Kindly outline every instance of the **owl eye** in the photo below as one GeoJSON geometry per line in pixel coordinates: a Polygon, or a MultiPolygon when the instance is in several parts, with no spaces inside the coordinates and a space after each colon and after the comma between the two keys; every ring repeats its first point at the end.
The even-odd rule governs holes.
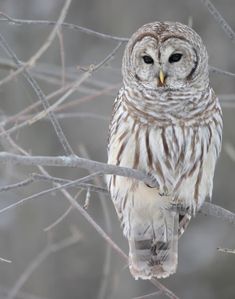
{"type": "Polygon", "coordinates": [[[182,56],[182,54],[180,53],[176,53],[172,54],[169,58],[169,63],[172,63],[180,61],[180,60],[182,56]]]}
{"type": "Polygon", "coordinates": [[[142,57],[144,58],[143,59],[146,64],[153,64],[154,62],[154,61],[151,56],[146,55],[142,57]]]}

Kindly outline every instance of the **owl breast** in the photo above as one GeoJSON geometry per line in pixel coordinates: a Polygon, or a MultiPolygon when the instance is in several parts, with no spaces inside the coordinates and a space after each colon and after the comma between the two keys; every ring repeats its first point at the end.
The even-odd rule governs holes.
{"type": "Polygon", "coordinates": [[[199,208],[204,201],[206,197],[211,197],[212,192],[214,171],[216,162],[220,151],[222,131],[222,121],[219,107],[215,110],[213,114],[203,122],[188,125],[187,122],[181,122],[169,125],[162,125],[158,123],[141,122],[131,115],[121,103],[117,104],[115,114],[113,118],[114,121],[110,131],[109,156],[108,163],[137,169],[153,175],[158,181],[160,187],[159,189],[147,187],[143,182],[121,177],[109,176],[109,188],[117,210],[118,214],[123,216],[126,205],[130,203],[140,207],[141,213],[143,213],[143,205],[146,213],[152,213],[152,209],[167,206],[173,202],[180,204],[195,211],[199,208]],[[163,193],[168,196],[159,196],[163,193]]]}

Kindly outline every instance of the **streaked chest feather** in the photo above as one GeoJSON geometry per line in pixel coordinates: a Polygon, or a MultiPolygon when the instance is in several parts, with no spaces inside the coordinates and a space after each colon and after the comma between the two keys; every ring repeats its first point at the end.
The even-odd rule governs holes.
{"type": "MultiPolygon", "coordinates": [[[[119,106],[119,112],[113,117],[115,118],[110,132],[109,163],[122,166],[138,169],[154,175],[158,181],[161,189],[166,190],[171,194],[173,200],[184,202],[184,204],[191,206],[193,200],[195,204],[193,208],[199,207],[204,200],[206,196],[211,196],[214,171],[215,165],[220,151],[222,135],[222,121],[219,109],[215,111],[212,117],[208,119],[203,123],[198,123],[188,126],[187,123],[180,122],[177,124],[162,126],[153,123],[141,122],[119,106]]],[[[114,179],[113,193],[122,188],[123,178],[114,179]]],[[[130,190],[133,184],[128,180],[130,190]]]]}

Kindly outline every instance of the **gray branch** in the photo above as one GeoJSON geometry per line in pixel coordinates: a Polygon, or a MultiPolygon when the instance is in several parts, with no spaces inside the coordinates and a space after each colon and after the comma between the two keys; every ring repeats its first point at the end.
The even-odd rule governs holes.
{"type": "Polygon", "coordinates": [[[201,0],[201,1],[206,7],[210,13],[219,24],[222,28],[226,34],[231,40],[234,44],[235,42],[235,33],[231,27],[223,17],[210,0],[201,0]]]}
{"type": "Polygon", "coordinates": [[[122,176],[126,177],[130,177],[144,182],[149,185],[153,187],[158,187],[158,184],[155,179],[144,173],[130,168],[124,167],[120,167],[113,165],[109,165],[105,163],[95,161],[78,157],[74,155],[72,156],[55,156],[57,157],[49,156],[24,156],[10,153],[6,152],[0,152],[0,163],[8,163],[17,165],[18,164],[22,165],[35,166],[41,166],[72,167],[76,167],[86,169],[95,172],[101,172],[104,174],[113,174],[122,176]]]}
{"type": "MultiPolygon", "coordinates": [[[[75,167],[87,169],[93,172],[96,172],[104,174],[110,174],[122,176],[139,180],[144,182],[149,185],[153,187],[158,187],[157,182],[151,177],[147,174],[130,168],[117,166],[91,160],[78,157],[79,156],[58,156],[54,157],[46,156],[25,156],[4,152],[0,152],[0,163],[8,163],[17,165],[38,166],[44,166],[67,167],[75,167]]],[[[215,217],[220,218],[232,224],[235,224],[235,215],[234,213],[214,204],[206,202],[203,205],[200,210],[201,213],[215,217]]],[[[82,179],[73,182],[69,182],[62,187],[65,187],[74,185],[85,181],[82,179]]],[[[45,190],[37,195],[42,195],[49,191],[45,190]]],[[[48,175],[45,179],[51,179],[48,175]]]]}

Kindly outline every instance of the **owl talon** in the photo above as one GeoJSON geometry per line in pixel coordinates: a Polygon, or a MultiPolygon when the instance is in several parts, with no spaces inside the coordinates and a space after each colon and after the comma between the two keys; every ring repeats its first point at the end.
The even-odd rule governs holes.
{"type": "Polygon", "coordinates": [[[148,175],[151,179],[152,180],[151,185],[150,185],[146,183],[145,184],[147,187],[152,188],[159,188],[159,183],[156,178],[151,172],[147,172],[146,175],[147,173],[147,177],[148,175]]]}
{"type": "Polygon", "coordinates": [[[170,196],[170,193],[166,186],[164,186],[162,190],[159,191],[159,195],[162,196],[170,196]]]}
{"type": "Polygon", "coordinates": [[[178,213],[183,215],[187,213],[190,213],[189,208],[190,207],[187,207],[179,203],[171,202],[171,210],[178,212],[178,213]]]}

